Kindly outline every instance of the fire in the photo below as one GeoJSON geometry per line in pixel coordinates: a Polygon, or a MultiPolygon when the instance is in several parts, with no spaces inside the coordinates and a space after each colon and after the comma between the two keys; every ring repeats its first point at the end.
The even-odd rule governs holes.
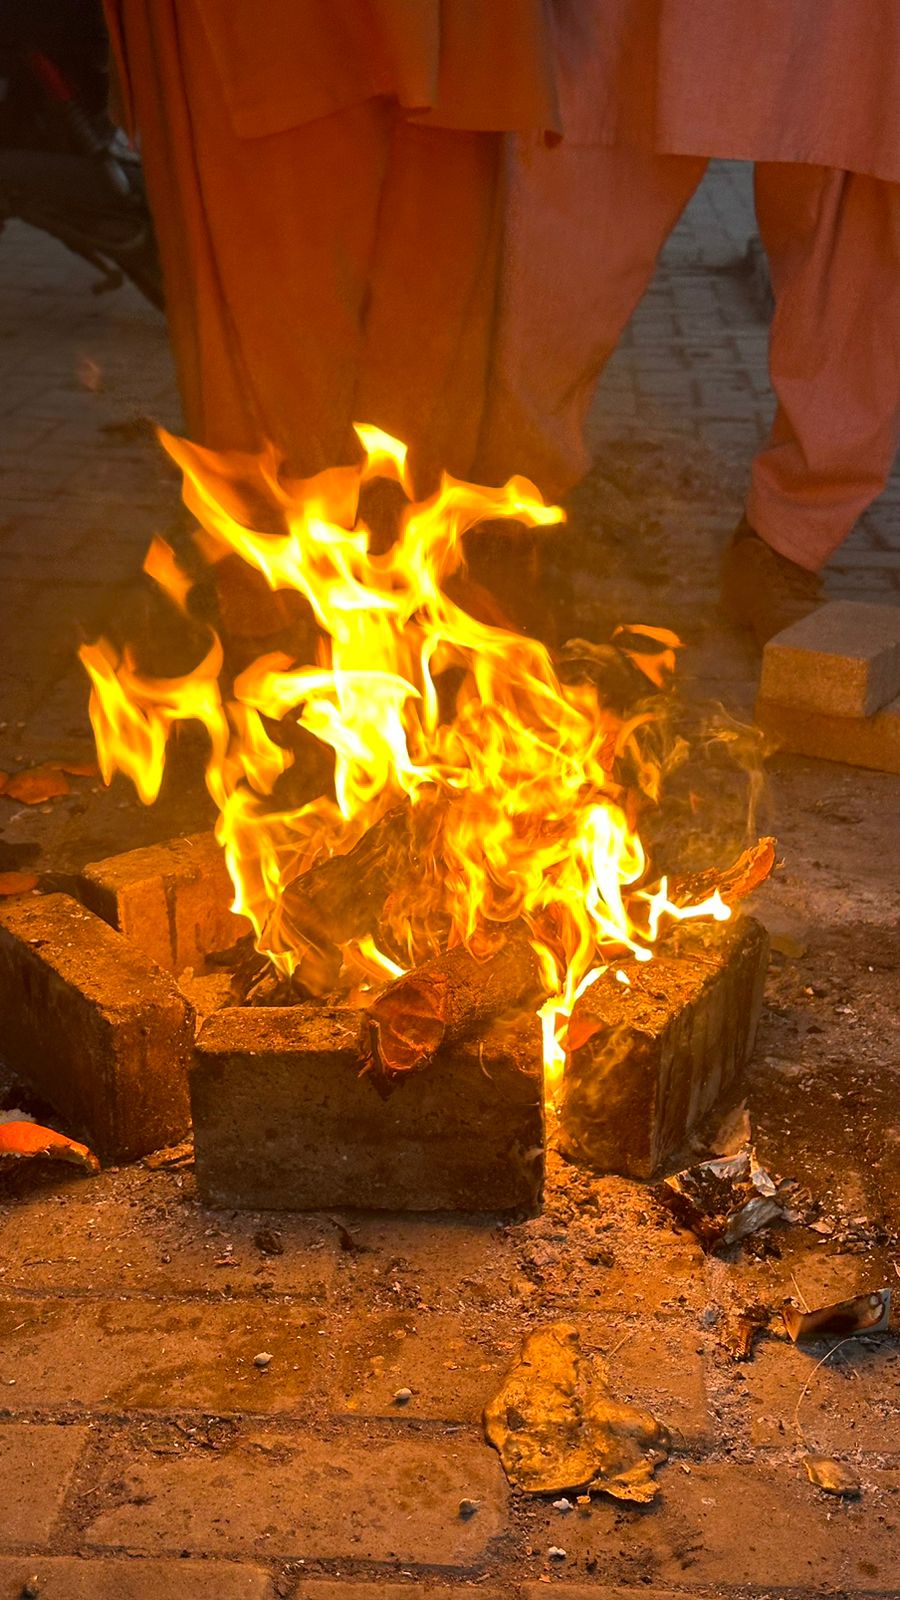
{"type": "MultiPolygon", "coordinates": [[[[189,675],[152,679],[102,639],[79,652],[91,681],[90,712],[104,780],[123,771],[147,805],[159,794],[172,726],[186,720],[201,722],[210,740],[205,779],[218,810],[217,831],[235,888],[234,909],[250,918],[258,946],[285,976],[297,971],[311,944],[289,916],[290,885],[326,856],[345,853],[395,807],[409,807],[428,845],[394,887],[379,926],[342,947],[345,967],[365,989],[383,983],[441,949],[464,943],[475,956],[489,953],[514,923],[526,928],[552,995],[541,1012],[550,1085],[564,1062],[564,1024],[578,995],[623,954],[648,960],[664,919],[730,914],[717,893],[700,905],[681,909],[669,901],[666,880],[654,885],[635,824],[643,801],[657,798],[662,773],[645,737],[654,712],[620,716],[603,704],[592,681],[565,682],[543,643],[477,620],[452,598],[447,585],[463,564],[463,535],[485,520],[508,519],[536,529],[565,520],[523,477],[494,490],[445,478],[431,499],[415,501],[404,446],[375,428],[357,426],[364,462],[298,482],[284,483],[272,454],[254,464],[287,531],[275,534],[248,527],[230,511],[229,475],[247,466],[162,433],[162,443],[183,471],[185,501],[198,520],[206,554],[236,554],[274,589],[303,595],[321,632],[313,661],[276,653],[260,657],[230,682],[218,637],[189,675]],[[333,754],[333,790],[294,807],[279,800],[277,784],[296,759],[287,737],[291,723],[312,735],[333,754]],[[378,477],[397,483],[407,499],[392,546],[380,552],[359,512],[360,490],[378,477]]],[[[678,638],[664,629],[630,628],[620,638],[650,686],[659,686],[674,667],[678,638]]],[[[144,567],[177,607],[187,610],[190,583],[165,541],[155,539],[144,567]]]]}

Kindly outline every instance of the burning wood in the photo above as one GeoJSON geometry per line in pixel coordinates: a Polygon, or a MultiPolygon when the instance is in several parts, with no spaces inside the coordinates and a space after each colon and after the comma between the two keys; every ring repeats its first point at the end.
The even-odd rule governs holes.
{"type": "Polygon", "coordinates": [[[727,907],[733,907],[750,894],[768,878],[774,868],[776,859],[776,840],[768,835],[743,852],[729,868],[723,870],[709,869],[703,872],[674,879],[669,887],[674,902],[681,908],[692,907],[707,902],[716,892],[727,907]]]}
{"type": "Polygon", "coordinates": [[[493,1020],[518,1009],[534,1009],[547,995],[535,952],[522,936],[509,938],[498,952],[480,961],[461,945],[429,961],[392,983],[368,1008],[369,1035],[374,1063],[386,1074],[406,1073],[430,1064],[439,1048],[485,1030],[493,1020]]]}
{"type": "Polygon", "coordinates": [[[305,944],[321,954],[323,962],[334,975],[328,987],[335,987],[342,962],[340,946],[376,931],[388,896],[399,875],[409,870],[414,835],[412,809],[408,804],[392,808],[367,830],[355,846],[345,854],[330,855],[288,884],[265,932],[270,938],[277,933],[281,941],[300,948],[305,944]]]}
{"type": "MultiPolygon", "coordinates": [[[[627,627],[604,649],[582,643],[556,661],[542,644],[468,614],[452,595],[466,534],[480,523],[506,518],[535,530],[563,520],[523,478],[492,490],[445,479],[430,501],[414,501],[403,445],[372,427],[358,427],[364,462],[300,482],[284,478],[271,451],[254,465],[273,502],[257,528],[237,522],[229,480],[250,466],[163,435],[163,444],[185,473],[185,501],[201,522],[197,540],[204,555],[245,562],[249,578],[312,608],[319,633],[315,663],[269,653],[232,677],[215,634],[193,672],[165,679],[142,673],[131,655],[102,640],[80,651],[92,684],[91,713],[103,777],[124,771],[148,805],[160,791],[170,734],[180,721],[197,721],[209,737],[206,783],[219,812],[216,833],[234,889],[233,911],[251,923],[257,955],[237,973],[232,990],[275,1013],[315,998],[324,1017],[339,1008],[356,1070],[368,1063],[367,1093],[413,1079],[425,1096],[426,1066],[449,1072],[459,1050],[476,1060],[498,1019],[540,1008],[548,1093],[554,1099],[569,1049],[565,1107],[569,1147],[617,1170],[654,1172],[692,1120],[742,1064],[755,1019],[762,941],[745,927],[735,936],[741,1005],[738,1032],[719,1024],[733,985],[726,974],[716,1000],[675,956],[668,960],[673,992],[659,1006],[641,975],[661,937],[677,922],[719,920],[772,869],[775,843],[765,839],[727,871],[656,883],[636,829],[643,807],[657,804],[666,763],[666,688],[679,640],[664,628],[627,627]],[[638,1149],[609,1158],[610,1131],[596,1049],[622,978],[642,995],[651,1015],[640,1066],[619,1089],[620,1105],[632,1108],[638,1149]],[[664,1098],[660,1091],[686,1035],[676,1013],[679,994],[699,1033],[715,1019],[718,1056],[694,1050],[709,1081],[699,1085],[688,1075],[664,1098]],[[333,785],[300,804],[286,799],[283,778],[313,736],[332,759],[333,785]],[[359,515],[373,480],[387,481],[408,499],[389,548],[359,515]]],[[[157,542],[144,567],[175,607],[185,611],[191,580],[157,542]]],[[[299,1052],[327,1072],[331,1053],[299,1052]]],[[[246,1039],[263,1026],[258,1014],[246,1020],[246,1039]]]]}
{"type": "MultiPolygon", "coordinates": [[[[300,483],[283,479],[271,454],[260,461],[282,535],[238,524],[226,484],[232,462],[165,435],[162,442],[185,472],[185,500],[200,519],[202,549],[240,558],[276,592],[296,594],[311,606],[322,637],[315,665],[274,654],[259,658],[231,682],[222,672],[223,652],[216,638],[191,674],[166,680],[148,677],[106,641],[81,650],[92,683],[91,712],[104,777],[124,770],[148,804],[159,793],[170,732],[180,720],[199,720],[210,738],[207,784],[221,814],[217,829],[235,887],[235,910],[251,919],[259,949],[306,994],[334,997],[355,965],[373,984],[459,946],[478,953],[492,927],[520,925],[540,964],[540,984],[505,968],[504,1011],[515,994],[550,998],[543,1012],[548,1067],[559,1073],[563,1028],[579,992],[612,953],[646,959],[664,923],[699,914],[728,915],[719,895],[690,888],[680,905],[652,881],[635,826],[643,801],[657,800],[662,769],[658,723],[678,640],[665,630],[629,628],[615,642],[619,675],[642,684],[640,701],[630,707],[605,699],[597,672],[553,661],[544,645],[467,615],[446,587],[463,561],[463,537],[477,523],[501,518],[539,529],[563,519],[523,478],[494,491],[445,479],[431,501],[413,502],[404,446],[374,428],[359,427],[365,462],[300,483]],[[297,727],[314,736],[334,757],[334,792],[285,809],[275,785],[297,757],[297,727]],[[360,493],[378,479],[392,481],[410,498],[388,550],[359,517],[360,493]]],[[[375,1013],[378,1059],[388,1071],[405,1071],[430,1059],[434,1038],[451,1036],[501,995],[485,969],[454,955],[446,972],[470,967],[466,987],[428,971],[381,1001],[375,1013]],[[401,1006],[418,1019],[410,1029],[401,1006]]],[[[154,546],[145,569],[182,610],[190,579],[154,546]]]]}

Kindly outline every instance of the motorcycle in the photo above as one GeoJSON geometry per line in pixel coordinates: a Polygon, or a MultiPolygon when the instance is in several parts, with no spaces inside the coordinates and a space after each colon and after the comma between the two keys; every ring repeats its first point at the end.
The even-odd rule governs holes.
{"type": "Polygon", "coordinates": [[[155,307],[163,309],[162,277],[139,157],[105,114],[105,71],[98,63],[98,51],[105,58],[100,14],[93,57],[85,56],[85,11],[75,6],[80,32],[35,27],[36,17],[45,23],[49,14],[30,3],[14,7],[16,27],[9,27],[10,7],[6,3],[0,12],[0,234],[6,221],[17,218],[51,235],[102,273],[92,292],[98,293],[120,287],[127,276],[155,307]]]}

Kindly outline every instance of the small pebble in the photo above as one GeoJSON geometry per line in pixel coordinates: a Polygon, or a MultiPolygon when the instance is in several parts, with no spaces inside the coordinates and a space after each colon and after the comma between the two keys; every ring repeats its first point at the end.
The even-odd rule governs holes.
{"type": "Polygon", "coordinates": [[[459,1503],[458,1511],[461,1518],[466,1520],[475,1515],[479,1508],[481,1502],[467,1498],[463,1498],[459,1503]]]}
{"type": "Polygon", "coordinates": [[[274,1357],[269,1352],[261,1352],[254,1357],[254,1363],[257,1368],[264,1370],[268,1368],[274,1357]]]}
{"type": "Polygon", "coordinates": [[[566,1559],[566,1550],[556,1546],[550,1546],[547,1553],[549,1559],[558,1561],[566,1559]]]}
{"type": "Polygon", "coordinates": [[[561,1513],[567,1513],[573,1510],[572,1502],[568,1498],[564,1497],[558,1500],[553,1502],[553,1509],[561,1513]]]}
{"type": "Polygon", "coordinates": [[[406,1405],[412,1397],[412,1390],[407,1387],[403,1387],[395,1391],[393,1398],[395,1403],[399,1405],[406,1405]]]}
{"type": "Polygon", "coordinates": [[[40,1593],[40,1586],[38,1576],[33,1576],[24,1582],[21,1592],[21,1600],[38,1600],[40,1593]]]}

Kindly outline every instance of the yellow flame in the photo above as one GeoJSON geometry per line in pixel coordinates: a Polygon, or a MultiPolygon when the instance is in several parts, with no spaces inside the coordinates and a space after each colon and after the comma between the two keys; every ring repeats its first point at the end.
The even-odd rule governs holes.
{"type": "MultiPolygon", "coordinates": [[[[544,644],[477,620],[452,599],[446,584],[464,563],[463,536],[483,521],[506,519],[541,528],[565,519],[524,477],[493,490],[445,478],[431,499],[414,502],[404,446],[376,428],[358,426],[364,462],[291,484],[280,479],[274,455],[231,460],[162,433],[163,444],[185,474],[185,501],[199,519],[198,545],[204,552],[235,553],[273,589],[303,595],[322,633],[314,662],[279,653],[260,657],[224,689],[222,649],[216,637],[195,670],[177,679],[151,679],[103,640],[80,651],[92,684],[90,709],[104,780],[122,770],[148,805],[160,792],[170,731],[176,721],[198,720],[209,734],[206,782],[219,810],[217,831],[235,887],[235,907],[253,923],[259,945],[283,973],[293,972],[304,952],[279,912],[286,889],[315,862],[349,849],[398,802],[435,815],[434,849],[395,884],[381,922],[344,951],[348,966],[363,982],[385,982],[441,946],[463,942],[478,950],[502,924],[525,923],[552,996],[541,1010],[548,1077],[559,1074],[564,1059],[561,1032],[579,994],[606,970],[612,952],[647,960],[664,918],[730,914],[718,897],[685,911],[670,903],[666,881],[649,888],[645,854],[634,825],[640,797],[658,795],[661,769],[643,744],[650,711],[623,720],[602,704],[593,684],[563,682],[544,644]],[[333,790],[297,807],[279,803],[277,784],[296,758],[272,730],[292,725],[314,736],[334,756],[333,790]],[[394,544],[379,554],[357,508],[360,487],[377,476],[394,480],[408,497],[394,544]],[[235,514],[234,480],[251,468],[281,520],[281,534],[246,526],[235,514]]],[[[622,647],[655,685],[673,669],[678,639],[666,629],[624,629],[622,647]]],[[[155,540],[145,568],[183,611],[191,585],[165,541],[155,540]]]]}

